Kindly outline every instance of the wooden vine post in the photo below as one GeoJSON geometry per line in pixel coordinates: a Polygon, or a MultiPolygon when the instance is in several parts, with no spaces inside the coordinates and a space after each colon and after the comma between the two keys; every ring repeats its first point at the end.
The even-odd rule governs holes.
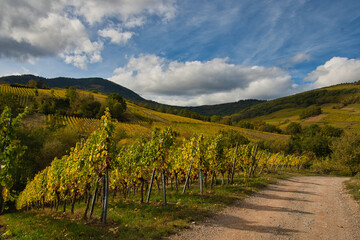
{"type": "Polygon", "coordinates": [[[271,156],[271,154],[269,154],[269,155],[266,159],[263,165],[262,166],[261,171],[260,169],[259,175],[262,175],[260,174],[264,171],[263,170],[265,167],[268,161],[271,156]]]}
{"type": "Polygon", "coordinates": [[[186,188],[188,184],[189,180],[192,167],[193,163],[193,158],[191,161],[187,175],[184,186],[183,191],[182,193],[184,194],[186,190],[186,188]]]}
{"type": "Polygon", "coordinates": [[[284,152],[280,160],[275,169],[276,172],[277,170],[279,165],[283,159],[285,155],[285,154],[284,152]]]}
{"type": "MultiPolygon", "coordinates": [[[[256,145],[253,156],[252,155],[252,160],[250,168],[248,177],[250,177],[248,178],[252,177],[253,172],[255,167],[255,165],[257,161],[256,157],[258,148],[258,145],[256,145]]],[[[260,156],[261,158],[261,155],[260,156]]]]}
{"type": "Polygon", "coordinates": [[[270,168],[270,170],[271,170],[275,163],[279,153],[277,153],[274,159],[270,168]]]}
{"type": "Polygon", "coordinates": [[[162,168],[162,177],[163,193],[163,205],[165,206],[167,205],[166,194],[166,181],[165,177],[166,179],[165,173],[164,158],[164,156],[161,156],[162,168]]]}
{"type": "Polygon", "coordinates": [[[103,186],[104,196],[103,201],[102,212],[101,219],[103,224],[106,224],[107,212],[108,205],[109,185],[109,181],[108,168],[105,169],[105,174],[103,180],[103,186]]]}
{"type": "Polygon", "coordinates": [[[203,194],[203,181],[202,170],[200,166],[199,173],[199,180],[200,190],[200,194],[203,194]]]}
{"type": "Polygon", "coordinates": [[[149,186],[147,198],[146,202],[149,203],[152,189],[153,181],[154,181],[155,169],[156,171],[155,167],[152,172],[151,178],[149,186]]]}
{"type": "Polygon", "coordinates": [[[234,175],[235,171],[236,161],[236,157],[238,149],[238,143],[237,141],[236,146],[234,157],[232,169],[231,176],[231,184],[233,184],[234,175]]]}
{"type": "MultiPolygon", "coordinates": [[[[194,157],[192,157],[192,160],[191,160],[189,168],[185,182],[182,194],[184,194],[186,190],[187,185],[188,187],[191,171],[194,160],[194,157]]],[[[197,145],[195,149],[195,155],[197,151],[197,147],[198,147],[197,145]]]]}

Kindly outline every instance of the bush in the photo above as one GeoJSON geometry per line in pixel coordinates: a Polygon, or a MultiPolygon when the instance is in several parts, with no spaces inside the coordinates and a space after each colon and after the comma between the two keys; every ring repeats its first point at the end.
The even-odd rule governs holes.
{"type": "Polygon", "coordinates": [[[322,159],[318,159],[313,163],[312,167],[315,172],[322,174],[344,175],[349,175],[349,171],[345,166],[329,157],[327,157],[322,159]]]}
{"type": "Polygon", "coordinates": [[[300,123],[291,122],[286,128],[285,131],[286,134],[292,135],[296,135],[301,133],[302,132],[302,128],[300,123]]]}
{"type": "Polygon", "coordinates": [[[240,145],[244,144],[248,144],[250,141],[239,132],[235,130],[221,130],[220,129],[219,134],[222,134],[224,138],[225,143],[226,141],[225,145],[233,147],[235,147],[237,142],[240,145]]]}
{"type": "Polygon", "coordinates": [[[264,132],[278,133],[282,133],[282,130],[276,126],[271,124],[269,124],[263,121],[256,120],[254,121],[241,121],[236,124],[239,127],[243,128],[252,129],[264,132]]]}
{"type": "MultiPolygon", "coordinates": [[[[108,107],[110,111],[111,117],[117,119],[117,120],[121,120],[123,117],[123,113],[126,111],[127,107],[125,100],[118,94],[117,93],[113,93],[109,95],[108,96],[106,100],[106,107],[108,107]]],[[[99,115],[102,115],[104,111],[104,109],[101,109],[99,113],[99,115]]]]}
{"type": "Polygon", "coordinates": [[[307,108],[300,114],[300,119],[303,119],[308,118],[314,116],[316,116],[322,113],[322,111],[320,107],[318,106],[311,106],[307,108]]]}
{"type": "Polygon", "coordinates": [[[330,125],[326,125],[321,128],[320,133],[325,136],[332,137],[340,137],[343,132],[344,131],[340,128],[337,128],[330,125]]]}
{"type": "Polygon", "coordinates": [[[277,140],[265,140],[258,143],[260,148],[268,150],[272,152],[289,152],[290,148],[289,147],[289,142],[285,140],[279,139],[275,139],[277,140]]]}
{"type": "Polygon", "coordinates": [[[353,176],[360,172],[360,134],[354,133],[348,133],[343,135],[340,139],[332,144],[331,148],[333,152],[332,154],[332,158],[342,164],[348,167],[352,175],[353,176]]]}

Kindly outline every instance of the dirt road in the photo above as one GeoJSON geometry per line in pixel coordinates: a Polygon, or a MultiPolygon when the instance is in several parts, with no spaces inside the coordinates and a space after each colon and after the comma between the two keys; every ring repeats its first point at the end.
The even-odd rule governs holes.
{"type": "Polygon", "coordinates": [[[343,188],[343,182],[347,178],[327,177],[294,177],[269,186],[265,189],[231,207],[227,208],[212,219],[207,220],[204,224],[194,225],[192,228],[170,238],[171,240],[188,239],[202,239],[206,240],[215,239],[243,239],[247,240],[256,239],[317,239],[346,240],[355,239],[360,240],[360,209],[358,204],[347,194],[343,188]]]}

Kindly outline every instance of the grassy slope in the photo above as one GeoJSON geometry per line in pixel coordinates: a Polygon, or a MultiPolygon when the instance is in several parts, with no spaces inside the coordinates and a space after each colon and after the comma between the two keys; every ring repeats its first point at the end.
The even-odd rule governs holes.
{"type": "Polygon", "coordinates": [[[131,113],[138,118],[143,120],[143,122],[147,122],[151,127],[153,129],[157,127],[162,128],[170,126],[175,130],[179,132],[183,137],[190,137],[193,133],[198,134],[211,135],[215,134],[221,130],[227,130],[231,129],[236,130],[240,132],[245,136],[252,140],[275,139],[286,139],[289,137],[286,135],[268,133],[251,130],[225,125],[201,121],[200,120],[192,119],[170,114],[157,112],[152,110],[146,109],[133,104],[128,104],[128,108],[131,113]]]}
{"type": "Polygon", "coordinates": [[[242,100],[235,102],[222,104],[198,106],[196,107],[180,107],[163,104],[152,101],[146,100],[133,91],[122,86],[114,83],[106,79],[90,77],[91,78],[72,78],[60,77],[49,79],[32,75],[24,75],[18,76],[10,76],[0,77],[0,84],[7,84],[16,83],[25,85],[31,80],[46,82],[49,87],[56,88],[65,88],[71,86],[81,89],[90,91],[94,90],[108,94],[113,92],[118,93],[126,99],[137,102],[145,103],[155,109],[162,108],[175,108],[179,110],[184,109],[206,116],[219,115],[224,116],[233,114],[249,106],[262,102],[262,100],[256,100],[252,99],[246,100],[242,100]]]}
{"type": "Polygon", "coordinates": [[[358,175],[351,178],[351,179],[345,182],[346,187],[349,192],[354,198],[354,199],[359,201],[360,199],[360,175],[358,175]]]}
{"type": "MultiPolygon", "coordinates": [[[[283,129],[291,122],[296,122],[300,123],[304,126],[308,126],[312,124],[317,124],[321,125],[328,124],[344,129],[346,131],[360,132],[360,104],[350,104],[341,108],[341,101],[342,101],[355,96],[359,94],[350,93],[352,94],[344,94],[339,97],[338,102],[332,103],[326,103],[320,105],[324,113],[320,116],[307,119],[300,120],[299,116],[301,112],[305,109],[305,107],[287,108],[265,115],[253,118],[250,120],[261,120],[274,125],[278,126],[283,129]]],[[[329,91],[349,89],[360,89],[360,85],[350,84],[344,84],[321,89],[313,90],[316,91],[320,91],[325,89],[329,91]]]]}
{"type": "Polygon", "coordinates": [[[42,81],[40,82],[47,83],[48,87],[55,88],[65,88],[70,86],[74,86],[78,89],[81,89],[90,91],[94,90],[108,94],[114,92],[118,93],[124,97],[124,98],[129,99],[133,101],[138,101],[140,102],[147,101],[134,92],[120,85],[114,83],[106,79],[98,78],[72,78],[60,77],[49,79],[37,76],[31,75],[17,75],[15,76],[10,76],[0,77],[0,84],[9,84],[13,83],[22,84],[27,84],[29,80],[42,81]]]}
{"type": "MultiPolygon", "coordinates": [[[[277,134],[267,133],[230,126],[202,121],[170,114],[162,113],[142,107],[132,103],[127,102],[128,109],[125,115],[128,120],[127,122],[117,124],[117,130],[122,131],[130,141],[137,139],[142,136],[150,136],[151,132],[156,128],[162,129],[169,126],[180,133],[182,137],[190,137],[193,133],[198,134],[211,135],[216,133],[221,130],[226,130],[233,129],[241,132],[245,136],[252,140],[256,141],[266,139],[287,139],[289,136],[277,134]]],[[[0,93],[5,92],[27,94],[34,97],[34,90],[30,89],[12,88],[7,85],[0,85],[0,93]]],[[[53,95],[57,97],[65,97],[65,89],[54,89],[53,95]]],[[[94,95],[95,99],[103,103],[106,99],[106,95],[95,93],[97,94],[91,93],[94,95]]],[[[42,89],[38,89],[39,94],[50,95],[52,90],[42,89]]],[[[90,93],[82,90],[78,90],[79,94],[86,95],[90,93]]],[[[97,119],[89,123],[92,125],[96,125],[97,119]]]]}

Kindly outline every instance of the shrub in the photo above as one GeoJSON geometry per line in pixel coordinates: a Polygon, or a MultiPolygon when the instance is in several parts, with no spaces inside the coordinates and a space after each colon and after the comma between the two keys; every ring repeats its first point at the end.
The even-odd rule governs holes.
{"type": "Polygon", "coordinates": [[[312,168],[315,172],[322,174],[327,174],[344,175],[348,175],[349,173],[348,169],[345,166],[329,157],[325,157],[327,158],[319,159],[318,159],[313,163],[312,168]]]}
{"type": "Polygon", "coordinates": [[[337,161],[348,167],[351,172],[353,176],[360,172],[360,134],[354,133],[348,133],[343,135],[340,139],[332,144],[331,148],[333,152],[332,154],[332,158],[336,161],[337,161]]]}
{"type": "Polygon", "coordinates": [[[300,119],[303,119],[308,118],[314,116],[316,116],[322,113],[322,111],[320,107],[318,106],[311,106],[307,108],[300,114],[300,119]]]}
{"type": "Polygon", "coordinates": [[[286,128],[285,130],[286,134],[293,135],[300,134],[302,132],[302,128],[300,123],[291,122],[286,128]]]}

